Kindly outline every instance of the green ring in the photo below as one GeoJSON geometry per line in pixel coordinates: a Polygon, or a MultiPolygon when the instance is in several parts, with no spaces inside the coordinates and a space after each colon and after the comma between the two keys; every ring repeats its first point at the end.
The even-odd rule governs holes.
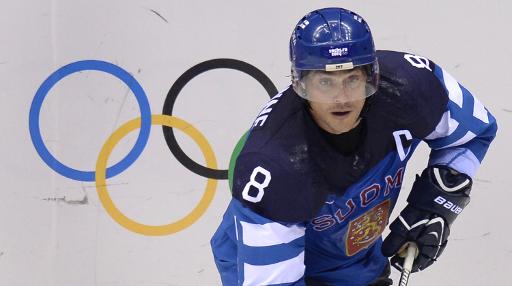
{"type": "Polygon", "coordinates": [[[246,131],[242,136],[237,143],[231,155],[229,165],[228,172],[228,176],[229,188],[232,194],[233,190],[233,180],[234,170],[236,163],[236,161],[244,146],[250,131],[246,131]]]}

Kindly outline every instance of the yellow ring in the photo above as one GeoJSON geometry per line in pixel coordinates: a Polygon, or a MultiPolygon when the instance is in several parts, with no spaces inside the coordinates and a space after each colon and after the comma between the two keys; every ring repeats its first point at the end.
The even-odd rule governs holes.
{"type": "MultiPolygon", "coordinates": [[[[203,215],[213,199],[217,185],[217,180],[208,178],[205,192],[196,207],[186,216],[175,222],[163,225],[147,225],[139,223],[125,216],[115,205],[110,196],[106,187],[106,171],[108,159],[112,151],[119,141],[130,132],[140,128],[141,124],[141,119],[139,117],[126,123],[116,130],[107,140],[103,146],[99,154],[96,165],[96,187],[101,203],[109,215],[118,223],[127,229],[140,234],[151,236],[159,236],[166,235],[178,232],[188,227],[198,220],[203,215]]],[[[217,162],[213,151],[207,140],[198,130],[188,123],[180,119],[173,116],[163,115],[152,115],[151,120],[151,125],[160,125],[177,128],[185,133],[193,139],[199,146],[205,158],[207,167],[214,169],[217,168],[217,162]]]]}

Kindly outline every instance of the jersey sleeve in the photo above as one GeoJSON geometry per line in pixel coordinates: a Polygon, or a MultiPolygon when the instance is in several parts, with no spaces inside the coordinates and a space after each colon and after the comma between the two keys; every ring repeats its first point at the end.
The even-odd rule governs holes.
{"type": "Polygon", "coordinates": [[[305,269],[304,258],[305,234],[305,223],[282,223],[273,221],[264,217],[245,207],[234,198],[232,203],[233,215],[232,219],[235,226],[235,230],[237,249],[237,275],[238,285],[242,286],[275,285],[289,285],[300,286],[305,285],[304,278],[305,269]]]}
{"type": "Polygon", "coordinates": [[[242,205],[237,199],[233,198],[230,203],[224,215],[221,223],[211,240],[211,245],[216,265],[220,274],[223,286],[241,285],[304,285],[304,276],[305,268],[304,263],[305,225],[301,223],[279,223],[260,216],[242,205]]]}
{"type": "Polygon", "coordinates": [[[448,73],[443,69],[433,63],[434,68],[433,73],[442,85],[448,100],[445,110],[435,128],[424,140],[432,150],[430,154],[429,165],[439,164],[446,165],[458,171],[473,177],[480,165],[488,149],[491,142],[496,135],[497,129],[496,119],[494,117],[477,98],[473,96],[470,92],[448,73]]]}

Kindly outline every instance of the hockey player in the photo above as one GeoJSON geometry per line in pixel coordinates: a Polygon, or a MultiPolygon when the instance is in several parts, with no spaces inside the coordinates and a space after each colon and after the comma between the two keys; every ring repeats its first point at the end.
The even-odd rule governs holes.
{"type": "Polygon", "coordinates": [[[446,246],[452,223],[468,203],[473,177],[497,131],[496,120],[475,97],[442,68],[425,57],[394,51],[375,51],[372,35],[365,20],[353,12],[339,8],[326,8],[311,12],[301,19],[294,29],[290,41],[290,56],[292,67],[292,85],[266,104],[255,121],[236,163],[233,182],[233,196],[221,223],[210,242],[223,285],[340,285],[344,286],[391,285],[389,262],[399,268],[404,260],[397,254],[410,242],[416,242],[419,252],[413,264],[413,272],[423,270],[437,260],[446,246]],[[383,242],[381,235],[398,198],[407,162],[420,141],[425,141],[432,150],[424,171],[416,179],[408,196],[408,204],[390,226],[391,233],[383,242]]]}

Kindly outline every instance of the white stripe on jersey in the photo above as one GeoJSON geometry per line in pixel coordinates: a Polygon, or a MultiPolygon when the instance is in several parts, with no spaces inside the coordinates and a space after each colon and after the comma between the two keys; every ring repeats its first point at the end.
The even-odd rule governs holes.
{"type": "Polygon", "coordinates": [[[488,113],[483,104],[475,97],[473,97],[474,99],[474,105],[473,116],[479,119],[484,122],[484,123],[489,124],[489,120],[488,113]]]}
{"type": "Polygon", "coordinates": [[[305,269],[304,260],[304,250],[299,255],[291,259],[276,263],[267,265],[253,265],[244,263],[244,279],[243,286],[254,286],[269,285],[295,282],[304,276],[305,269]]]}
{"type": "Polygon", "coordinates": [[[288,227],[276,222],[261,224],[256,224],[240,221],[242,226],[243,244],[254,247],[260,247],[276,245],[290,242],[305,235],[305,228],[294,225],[288,227]]]}
{"type": "Polygon", "coordinates": [[[454,119],[450,117],[450,112],[448,109],[443,115],[440,121],[433,132],[426,137],[424,138],[428,140],[433,140],[439,138],[448,136],[452,134],[457,128],[459,124],[459,122],[454,119]]]}
{"type": "Polygon", "coordinates": [[[449,93],[449,99],[453,102],[457,104],[461,109],[463,105],[463,94],[461,89],[458,83],[455,78],[454,78],[448,73],[443,69],[442,71],[443,73],[443,79],[445,83],[445,85],[449,93]]]}
{"type": "Polygon", "coordinates": [[[456,141],[448,145],[441,147],[442,148],[447,148],[455,146],[458,146],[464,144],[468,142],[472,139],[476,137],[476,136],[477,135],[470,131],[468,131],[463,137],[456,141]]]}
{"type": "Polygon", "coordinates": [[[238,241],[238,235],[237,218],[235,215],[234,217],[235,233],[237,241],[238,241]]]}
{"type": "MultiPolygon", "coordinates": [[[[463,93],[461,88],[455,78],[454,78],[447,72],[443,68],[443,77],[445,85],[448,90],[449,94],[449,99],[460,107],[462,108],[463,104],[463,93]]],[[[488,113],[483,104],[475,97],[473,97],[474,101],[473,112],[473,116],[479,119],[483,122],[487,124],[489,123],[488,113]]]]}

